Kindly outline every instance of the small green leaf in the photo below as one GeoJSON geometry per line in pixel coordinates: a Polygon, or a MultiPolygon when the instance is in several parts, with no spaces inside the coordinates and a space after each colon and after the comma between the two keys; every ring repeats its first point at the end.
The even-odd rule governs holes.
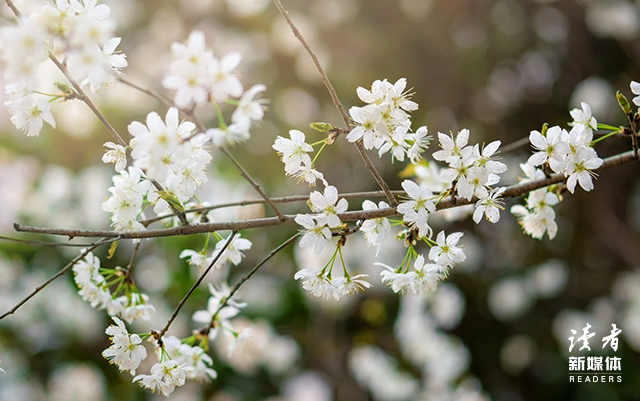
{"type": "Polygon", "coordinates": [[[55,87],[62,92],[66,94],[70,94],[73,93],[72,89],[66,84],[61,82],[55,82],[55,87]]]}
{"type": "Polygon", "coordinates": [[[158,191],[158,193],[162,199],[169,203],[174,209],[182,213],[184,213],[185,209],[183,205],[182,204],[173,193],[165,190],[161,191],[158,191]]]}
{"type": "Polygon", "coordinates": [[[632,115],[632,112],[631,107],[626,97],[619,91],[616,93],[616,97],[619,104],[624,113],[628,116],[632,115]]]}
{"type": "Polygon", "coordinates": [[[314,122],[310,124],[310,127],[315,130],[321,132],[328,132],[334,129],[334,128],[331,124],[322,122],[314,122]]]}
{"type": "Polygon", "coordinates": [[[107,259],[111,259],[114,255],[118,245],[119,241],[116,241],[111,244],[111,245],[108,252],[107,259]]]}

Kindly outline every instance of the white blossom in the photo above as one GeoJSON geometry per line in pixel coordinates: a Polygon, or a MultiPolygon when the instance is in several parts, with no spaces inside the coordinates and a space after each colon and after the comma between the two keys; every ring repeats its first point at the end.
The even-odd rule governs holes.
{"type": "Polygon", "coordinates": [[[453,233],[445,237],[444,231],[441,231],[436,238],[437,245],[432,247],[428,255],[429,259],[444,267],[449,267],[463,262],[466,258],[465,254],[461,247],[457,246],[460,239],[464,234],[460,232],[453,233]]]}
{"type": "Polygon", "coordinates": [[[110,362],[116,364],[121,371],[128,371],[134,375],[142,360],[146,358],[147,354],[146,349],[141,345],[142,339],[136,334],[129,334],[123,322],[116,317],[111,317],[117,325],[112,325],[107,328],[105,332],[110,338],[112,345],[102,352],[103,357],[107,358],[110,362]]]}
{"type": "Polygon", "coordinates": [[[313,247],[316,254],[319,254],[323,249],[325,245],[330,243],[331,231],[327,226],[327,218],[323,215],[313,216],[301,214],[298,214],[295,219],[296,223],[304,227],[304,233],[299,244],[300,248],[313,247]]]}
{"type": "Polygon", "coordinates": [[[411,200],[402,203],[397,207],[397,211],[403,215],[403,221],[414,224],[418,227],[420,236],[431,236],[432,230],[428,225],[427,221],[429,213],[435,212],[436,208],[432,200],[433,196],[432,191],[425,187],[420,187],[411,180],[405,180],[401,185],[411,200]]]}
{"type": "Polygon", "coordinates": [[[492,190],[486,197],[481,199],[476,203],[475,210],[473,214],[473,220],[478,224],[484,214],[490,222],[494,223],[498,222],[500,217],[500,210],[503,209],[502,205],[502,201],[498,199],[506,189],[505,187],[500,187],[492,190]]]}
{"type": "Polygon", "coordinates": [[[116,144],[112,142],[108,142],[102,145],[112,150],[107,150],[103,156],[101,160],[105,163],[111,163],[115,165],[115,171],[119,172],[126,168],[127,162],[127,158],[126,151],[125,147],[116,144]]]}
{"type": "Polygon", "coordinates": [[[179,364],[173,360],[167,360],[169,361],[159,362],[153,365],[150,372],[150,375],[141,374],[134,377],[133,382],[139,381],[141,386],[148,388],[154,391],[157,390],[167,397],[176,389],[174,388],[184,385],[187,377],[194,369],[183,364],[179,364]]]}
{"type": "Polygon", "coordinates": [[[338,215],[338,214],[346,212],[348,208],[348,203],[345,198],[338,200],[338,192],[335,186],[326,186],[324,192],[315,191],[311,193],[308,202],[309,206],[314,213],[322,213],[326,218],[327,224],[330,228],[339,227],[342,223],[338,215]]]}

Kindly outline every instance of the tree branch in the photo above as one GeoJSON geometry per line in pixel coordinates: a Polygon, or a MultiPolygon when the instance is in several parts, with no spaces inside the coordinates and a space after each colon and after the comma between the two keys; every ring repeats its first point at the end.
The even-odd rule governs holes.
{"type": "MultiPolygon", "coordinates": [[[[318,57],[308,44],[290,17],[280,0],[273,0],[276,6],[290,27],[294,35],[300,42],[313,61],[317,69],[326,88],[329,93],[334,104],[341,116],[344,122],[346,130],[350,132],[351,126],[350,119],[340,101],[336,91],[319,61],[318,57]]],[[[367,168],[385,194],[389,203],[392,207],[396,207],[398,203],[397,199],[393,196],[387,184],[377,170],[368,156],[364,147],[361,141],[356,141],[355,145],[367,168]]]]}
{"type": "Polygon", "coordinates": [[[187,300],[199,285],[200,285],[204,278],[209,272],[222,255],[227,248],[231,243],[235,237],[238,231],[234,231],[226,242],[223,247],[215,257],[209,265],[203,272],[198,279],[187,293],[179,303],[177,307],[172,314],[169,320],[163,329],[157,334],[153,336],[157,339],[156,340],[160,341],[169,328],[172,323],[187,300]]]}
{"type": "MultiPolygon", "coordinates": [[[[212,210],[240,206],[244,206],[256,204],[263,204],[267,202],[263,199],[256,199],[254,200],[246,200],[203,207],[198,207],[185,210],[185,213],[197,213],[208,212],[212,210]]],[[[387,195],[382,191],[368,191],[366,192],[358,192],[339,194],[338,197],[347,199],[354,198],[383,197],[387,195]]],[[[309,195],[295,195],[290,196],[271,198],[271,201],[275,203],[282,203],[305,202],[309,199],[309,195]]],[[[141,221],[139,222],[146,226],[158,221],[175,216],[175,214],[168,214],[141,221]]],[[[400,190],[395,190],[390,192],[395,196],[402,196],[406,195],[404,191],[400,190]]]]}
{"type": "Polygon", "coordinates": [[[24,304],[38,293],[52,282],[59,277],[63,275],[81,260],[85,258],[87,254],[91,252],[95,249],[102,245],[114,242],[120,239],[118,236],[114,238],[104,238],[94,244],[90,247],[86,249],[78,256],[70,262],[62,269],[57,273],[41,285],[35,288],[36,289],[23,299],[15,306],[10,310],[4,314],[0,316],[0,320],[14,313],[24,304]]]}
{"type": "MultiPolygon", "coordinates": [[[[26,232],[74,237],[119,237],[124,239],[137,238],[151,238],[198,234],[226,230],[238,231],[245,229],[251,229],[295,224],[295,215],[285,215],[285,220],[274,217],[237,221],[205,223],[162,229],[132,232],[119,232],[103,230],[83,230],[48,228],[25,226],[15,223],[13,228],[19,232],[26,232]]],[[[559,174],[555,174],[548,178],[515,185],[507,187],[501,198],[512,198],[524,195],[534,190],[565,181],[567,177],[559,174]]],[[[399,215],[394,207],[374,210],[366,210],[349,211],[338,215],[343,222],[353,221],[399,215]]],[[[630,163],[636,162],[633,151],[623,153],[607,158],[599,169],[593,170],[596,172],[630,163]]],[[[437,210],[442,210],[474,203],[479,199],[474,197],[470,201],[465,198],[445,199],[438,203],[437,210]]]]}
{"type": "Polygon", "coordinates": [[[229,296],[227,296],[212,316],[210,324],[206,327],[199,331],[203,334],[208,333],[208,331],[214,327],[215,323],[215,318],[223,308],[227,305],[228,301],[232,299],[233,296],[246,281],[250,279],[252,275],[256,273],[268,260],[281,250],[296,240],[300,233],[297,233],[273,250],[260,262],[247,274],[238,281],[231,290],[229,296]]]}

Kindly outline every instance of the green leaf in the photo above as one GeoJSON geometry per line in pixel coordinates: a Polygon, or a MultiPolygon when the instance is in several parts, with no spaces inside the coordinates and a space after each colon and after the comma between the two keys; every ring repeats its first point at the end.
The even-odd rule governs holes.
{"type": "Polygon", "coordinates": [[[624,113],[629,117],[632,113],[631,107],[626,97],[619,91],[617,91],[616,96],[618,102],[620,106],[624,113]]]}
{"type": "Polygon", "coordinates": [[[111,259],[114,255],[118,245],[119,241],[116,241],[111,244],[111,245],[108,252],[107,259],[111,259]]]}
{"type": "Polygon", "coordinates": [[[322,122],[314,122],[310,124],[310,127],[315,130],[321,132],[328,132],[334,129],[334,128],[331,124],[322,122]]]}
{"type": "Polygon", "coordinates": [[[182,213],[184,213],[185,209],[183,205],[182,204],[173,193],[165,190],[161,191],[158,191],[158,193],[162,199],[169,203],[174,209],[182,213]]]}
{"type": "Polygon", "coordinates": [[[546,136],[547,130],[548,132],[549,125],[548,123],[544,123],[542,127],[541,134],[544,136],[546,136]]]}

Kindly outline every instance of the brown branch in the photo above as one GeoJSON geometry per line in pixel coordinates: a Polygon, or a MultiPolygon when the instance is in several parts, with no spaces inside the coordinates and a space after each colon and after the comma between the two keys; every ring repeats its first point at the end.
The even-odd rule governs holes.
{"type": "MultiPolygon", "coordinates": [[[[243,206],[266,203],[265,199],[256,199],[252,200],[247,200],[225,203],[203,207],[197,207],[185,210],[185,213],[197,213],[208,212],[212,210],[239,206],[243,206]]],[[[358,192],[339,194],[338,197],[347,199],[354,198],[383,197],[387,195],[382,191],[368,191],[366,192],[358,192]]],[[[294,196],[276,197],[272,197],[271,200],[275,203],[282,203],[305,202],[309,199],[309,195],[292,195],[294,196]]],[[[168,214],[141,221],[139,222],[146,226],[158,221],[175,216],[175,214],[168,214]]],[[[394,190],[390,192],[395,196],[404,196],[405,192],[401,190],[394,190]]]]}
{"type": "Polygon", "coordinates": [[[285,215],[279,210],[275,204],[267,195],[262,189],[258,183],[253,179],[233,156],[228,150],[227,148],[223,146],[220,149],[225,156],[231,161],[238,170],[243,177],[247,180],[254,189],[254,190],[260,194],[266,202],[276,214],[280,220],[284,222],[286,219],[285,215]]]}
{"type": "Polygon", "coordinates": [[[6,3],[16,16],[16,17],[20,19],[22,15],[21,14],[20,12],[13,2],[14,1],[8,0],[6,0],[6,3]]]}
{"type": "Polygon", "coordinates": [[[94,244],[90,247],[85,250],[78,256],[70,262],[63,268],[57,273],[45,282],[39,286],[27,296],[23,299],[15,306],[12,309],[0,316],[0,320],[14,313],[24,304],[38,293],[52,282],[59,277],[63,275],[68,271],[76,264],[83,259],[91,252],[99,246],[117,241],[120,238],[117,237],[113,238],[104,238],[94,244]]]}
{"type": "MultiPolygon", "coordinates": [[[[251,229],[295,224],[295,215],[285,215],[285,220],[273,217],[237,221],[205,223],[162,229],[132,232],[118,232],[103,230],[84,230],[48,228],[25,226],[15,223],[13,228],[19,232],[25,232],[76,237],[118,237],[126,239],[135,238],[151,238],[198,234],[226,230],[238,231],[245,229],[251,229]]],[[[568,178],[556,173],[548,178],[515,185],[508,187],[503,194],[502,198],[512,198],[524,195],[534,190],[565,181],[568,178]]],[[[394,207],[374,210],[363,211],[365,210],[349,211],[338,215],[343,222],[394,216],[399,215],[394,207]]],[[[633,151],[629,151],[606,159],[601,167],[593,172],[598,172],[610,168],[636,162],[633,151]]],[[[442,210],[474,203],[479,199],[474,197],[470,201],[465,198],[444,199],[438,203],[437,210],[442,210]]]]}
{"type": "Polygon", "coordinates": [[[222,255],[227,248],[231,243],[235,237],[238,231],[234,231],[226,242],[223,247],[214,258],[207,268],[203,272],[198,279],[187,293],[179,303],[177,307],[172,314],[169,320],[163,329],[158,333],[153,336],[160,342],[162,338],[169,328],[172,323],[187,300],[199,285],[200,285],[204,278],[209,272],[222,255]]]}
{"type": "Polygon", "coordinates": [[[208,333],[208,331],[214,327],[215,323],[215,319],[219,313],[227,304],[232,298],[242,285],[248,280],[272,257],[281,250],[296,240],[300,233],[297,233],[273,250],[260,262],[247,274],[240,279],[234,286],[231,290],[229,294],[223,301],[216,311],[212,316],[210,324],[206,327],[200,330],[200,333],[203,334],[208,333]]]}
{"type": "Polygon", "coordinates": [[[8,237],[4,236],[0,236],[0,241],[4,241],[17,243],[26,245],[41,246],[56,248],[59,247],[77,247],[84,248],[93,246],[97,244],[97,242],[89,243],[62,243],[56,242],[36,241],[24,240],[16,238],[8,237]]]}
{"type": "MultiPolygon", "coordinates": [[[[280,0],[273,0],[276,6],[290,27],[294,35],[299,41],[312,59],[331,98],[335,106],[343,119],[347,131],[350,131],[351,127],[350,119],[340,101],[336,91],[323,68],[316,54],[310,47],[290,17],[280,0]]],[[[377,170],[368,156],[361,140],[354,143],[357,150],[364,162],[366,167],[385,194],[389,203],[392,207],[396,207],[398,203],[397,199],[393,196],[387,184],[377,170]]]]}
{"type": "Polygon", "coordinates": [[[124,282],[133,283],[133,281],[132,276],[135,264],[135,260],[137,256],[140,247],[142,243],[142,240],[135,245],[134,250],[130,259],[130,261],[127,267],[126,274],[125,272],[124,282]]]}

